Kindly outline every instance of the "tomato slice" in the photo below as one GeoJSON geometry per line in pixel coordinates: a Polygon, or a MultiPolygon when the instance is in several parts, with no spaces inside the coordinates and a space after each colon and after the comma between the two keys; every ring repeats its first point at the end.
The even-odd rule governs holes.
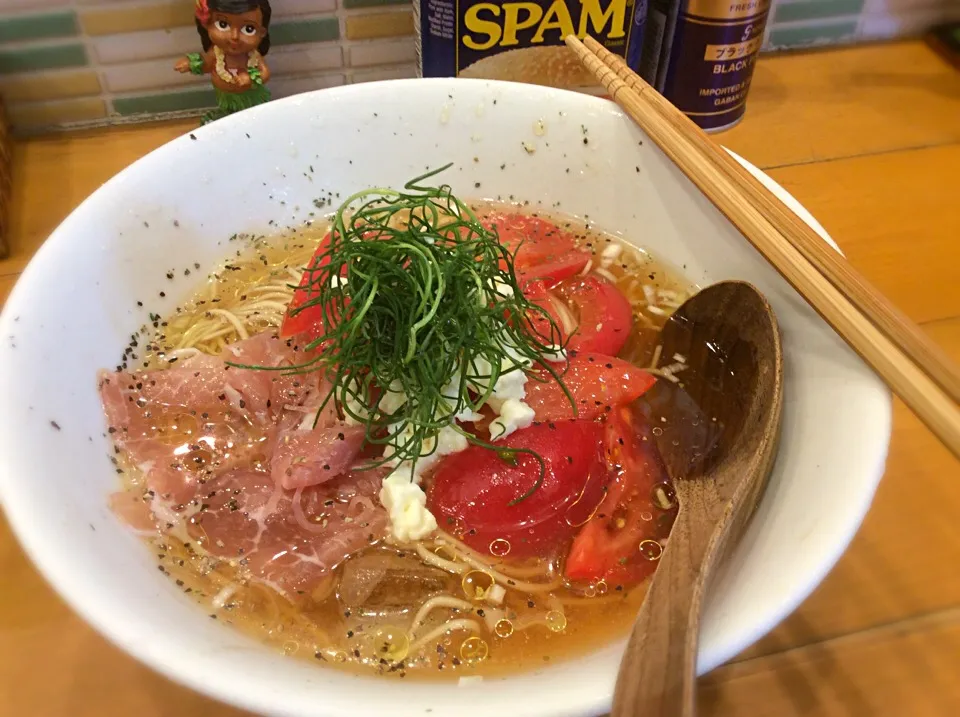
{"type": "Polygon", "coordinates": [[[304,333],[319,337],[323,332],[323,310],[319,305],[306,308],[298,312],[295,310],[308,302],[318,294],[311,288],[315,276],[323,266],[329,265],[329,256],[324,256],[330,245],[331,237],[328,232],[320,242],[301,279],[290,303],[280,329],[280,337],[285,338],[304,333]]]}
{"type": "Polygon", "coordinates": [[[591,258],[589,253],[576,248],[573,234],[562,229],[555,224],[543,218],[516,213],[509,214],[495,213],[482,218],[482,222],[486,228],[496,230],[502,244],[515,252],[514,265],[521,287],[527,280],[540,279],[555,282],[575,275],[583,269],[591,258]]]}
{"type": "MultiPolygon", "coordinates": [[[[551,363],[576,403],[578,419],[591,419],[611,412],[613,407],[632,402],[646,392],[657,381],[654,376],[624,360],[597,353],[580,353],[570,352],[567,363],[551,363]]],[[[538,420],[545,421],[574,418],[573,409],[567,396],[560,385],[544,367],[533,370],[531,378],[527,381],[525,402],[534,410],[538,420]]]]}
{"type": "Polygon", "coordinates": [[[560,282],[553,290],[571,309],[578,321],[578,327],[571,335],[568,349],[597,352],[614,356],[618,354],[628,339],[633,320],[632,309],[627,299],[614,284],[600,277],[589,275],[560,282]]]}
{"type": "Polygon", "coordinates": [[[446,457],[437,465],[427,496],[427,504],[441,528],[453,534],[480,553],[521,558],[549,554],[568,542],[580,525],[584,524],[602,500],[607,471],[603,448],[604,429],[601,423],[589,421],[564,421],[534,425],[516,432],[497,444],[505,448],[527,448],[543,458],[545,469],[542,484],[521,501],[515,501],[532,490],[539,476],[540,463],[530,454],[503,455],[498,451],[476,446],[446,457]]]}
{"type": "Polygon", "coordinates": [[[583,527],[575,538],[565,563],[564,574],[571,580],[605,580],[610,588],[635,584],[654,572],[661,549],[659,542],[667,537],[676,515],[676,500],[666,472],[660,459],[648,424],[638,412],[628,407],[621,407],[612,413],[607,422],[606,441],[608,459],[615,472],[615,479],[608,485],[606,495],[594,516],[583,527]],[[653,495],[656,488],[668,501],[669,507],[663,509],[653,495]]]}

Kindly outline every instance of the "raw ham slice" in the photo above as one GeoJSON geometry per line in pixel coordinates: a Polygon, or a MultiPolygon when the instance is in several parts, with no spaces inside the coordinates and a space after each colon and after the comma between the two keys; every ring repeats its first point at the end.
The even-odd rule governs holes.
{"type": "Polygon", "coordinates": [[[351,554],[382,539],[386,535],[387,514],[374,500],[380,486],[383,472],[353,472],[319,486],[291,491],[281,490],[267,473],[244,468],[222,474],[207,482],[201,508],[191,519],[188,531],[200,547],[216,557],[235,560],[255,578],[292,598],[310,592],[332,570],[351,554]]]}
{"type": "Polygon", "coordinates": [[[147,477],[148,488],[175,505],[187,503],[196,493],[198,484],[219,473],[239,466],[268,462],[268,444],[285,408],[322,398],[321,378],[315,373],[289,375],[278,371],[245,369],[228,366],[228,362],[274,368],[302,364],[306,357],[292,344],[265,333],[229,346],[222,357],[200,355],[169,369],[143,372],[101,372],[99,388],[111,436],[128,457],[147,477]]]}
{"type": "Polygon", "coordinates": [[[271,473],[275,482],[285,489],[295,489],[321,484],[340,475],[352,466],[363,445],[366,429],[361,426],[350,426],[338,423],[330,426],[306,430],[281,431],[271,458],[271,473]]]}

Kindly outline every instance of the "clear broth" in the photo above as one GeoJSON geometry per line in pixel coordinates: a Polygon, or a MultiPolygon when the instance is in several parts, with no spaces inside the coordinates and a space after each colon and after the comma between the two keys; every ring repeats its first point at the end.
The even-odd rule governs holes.
{"type": "MultiPolygon", "coordinates": [[[[507,586],[501,605],[474,599],[488,576],[469,573],[479,583],[465,585],[463,578],[425,565],[415,551],[400,551],[388,545],[373,546],[348,559],[315,591],[295,605],[270,588],[250,580],[237,562],[205,556],[186,536],[154,533],[146,538],[166,574],[215,618],[282,652],[352,671],[425,679],[446,679],[459,675],[493,675],[538,667],[596,649],[628,632],[645,593],[646,584],[627,589],[612,585],[561,585],[554,590],[530,592],[507,586]],[[417,635],[440,629],[450,620],[472,620],[483,627],[480,645],[471,633],[457,629],[441,635],[418,654],[410,654],[407,627],[423,601],[434,595],[449,595],[463,602],[461,610],[439,607],[430,613],[417,635]],[[394,565],[361,605],[344,604],[345,574],[361,575],[360,566],[394,565]]],[[[144,352],[127,351],[122,365],[138,369],[162,367],[192,342],[204,352],[217,353],[241,335],[218,311],[242,312],[242,321],[250,334],[277,328],[302,267],[306,265],[329,225],[320,222],[270,238],[239,237],[235,255],[211,276],[198,294],[166,318],[154,317],[144,352]],[[197,343],[198,332],[210,336],[197,343]]],[[[590,267],[614,281],[632,303],[636,320],[621,357],[645,367],[656,364],[657,333],[669,314],[694,288],[676,272],[637,248],[567,215],[543,215],[575,235],[580,246],[595,255],[590,267]],[[613,244],[623,248],[614,261],[603,252],[613,244]]],[[[516,582],[558,580],[560,556],[516,566],[483,556],[491,570],[511,570],[516,582]]],[[[143,492],[144,477],[129,465],[123,465],[124,488],[135,496],[143,492]]],[[[471,203],[477,212],[522,210],[513,205],[471,203]]],[[[451,548],[439,547],[427,540],[423,547],[444,560],[452,558],[451,548]]]]}

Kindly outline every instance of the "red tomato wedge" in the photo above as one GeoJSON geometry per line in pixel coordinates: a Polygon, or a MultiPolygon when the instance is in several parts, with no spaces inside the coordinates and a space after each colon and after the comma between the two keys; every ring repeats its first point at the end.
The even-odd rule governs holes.
{"type": "MultiPolygon", "coordinates": [[[[563,382],[573,397],[577,407],[577,418],[583,420],[594,418],[610,412],[612,408],[631,402],[645,393],[656,381],[654,376],[626,361],[614,357],[596,353],[570,353],[567,363],[550,364],[561,376],[563,382]]],[[[525,402],[534,410],[538,420],[547,421],[574,418],[573,409],[567,396],[560,385],[542,366],[534,371],[535,376],[527,381],[525,402]]]]}
{"type": "Polygon", "coordinates": [[[565,563],[564,574],[571,580],[605,580],[610,588],[618,585],[627,586],[640,582],[655,570],[661,549],[658,541],[668,537],[676,512],[676,500],[646,421],[634,410],[624,406],[613,413],[607,422],[606,440],[608,459],[616,472],[596,513],[583,527],[574,540],[565,563]],[[673,506],[663,511],[654,500],[654,490],[658,485],[671,500],[673,506]]]}
{"type": "Polygon", "coordinates": [[[444,458],[437,466],[427,496],[427,504],[442,529],[450,532],[481,553],[521,558],[546,554],[567,542],[595,511],[603,497],[603,487],[608,474],[604,456],[602,423],[588,421],[564,421],[535,425],[518,431],[497,444],[505,448],[527,448],[540,455],[546,464],[542,484],[525,499],[515,502],[535,486],[540,470],[539,462],[529,454],[506,456],[497,451],[477,446],[444,458]]]}
{"type": "Polygon", "coordinates": [[[532,279],[542,279],[553,282],[576,275],[584,268],[591,257],[590,253],[576,249],[573,235],[545,219],[528,215],[495,213],[482,218],[483,226],[497,231],[502,245],[516,252],[514,260],[515,269],[521,284],[532,279]]]}
{"type": "Polygon", "coordinates": [[[553,290],[571,309],[578,322],[578,327],[572,334],[568,346],[569,350],[590,351],[616,356],[628,339],[633,319],[631,306],[626,298],[614,284],[600,277],[588,275],[560,282],[553,290]]]}
{"type": "MultiPolygon", "coordinates": [[[[570,336],[567,346],[570,350],[591,351],[615,356],[623,347],[628,339],[633,320],[632,309],[626,298],[614,284],[600,277],[588,275],[563,280],[550,287],[545,281],[538,280],[528,281],[524,288],[524,297],[547,311],[561,330],[564,340],[568,336],[555,302],[562,302],[569,310],[577,326],[570,336]]],[[[530,314],[533,327],[543,338],[550,338],[550,328],[545,316],[530,314]]]]}
{"type": "Polygon", "coordinates": [[[329,263],[329,257],[319,258],[325,253],[329,247],[331,239],[329,232],[323,238],[319,244],[305,271],[289,305],[280,330],[280,337],[285,338],[305,333],[311,336],[320,336],[323,332],[323,309],[319,306],[313,306],[296,313],[292,312],[305,304],[316,296],[316,291],[310,289],[314,276],[318,270],[329,263]]]}

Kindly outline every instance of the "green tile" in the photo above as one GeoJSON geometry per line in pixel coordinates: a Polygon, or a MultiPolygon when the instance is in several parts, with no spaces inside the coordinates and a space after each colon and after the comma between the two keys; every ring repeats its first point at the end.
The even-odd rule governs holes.
{"type": "Polygon", "coordinates": [[[0,18],[0,42],[74,36],[78,34],[78,28],[75,16],[72,11],[35,15],[31,15],[0,18]]]}
{"type": "Polygon", "coordinates": [[[27,71],[82,66],[87,64],[87,58],[84,46],[80,44],[66,44],[53,46],[31,47],[13,50],[0,50],[0,74],[8,74],[27,71]]]}
{"type": "Polygon", "coordinates": [[[409,0],[342,0],[342,6],[345,8],[361,8],[382,6],[395,5],[403,5],[408,4],[409,0]]]}
{"type": "Polygon", "coordinates": [[[124,115],[131,115],[147,113],[160,113],[210,108],[217,104],[213,89],[206,88],[201,90],[197,90],[159,94],[142,95],[113,99],[114,112],[124,115]]]}
{"type": "Polygon", "coordinates": [[[771,48],[797,47],[831,42],[856,36],[857,20],[841,22],[797,27],[775,28],[771,31],[768,43],[771,48]]]}
{"type": "Polygon", "coordinates": [[[799,2],[783,3],[778,3],[774,11],[773,22],[778,23],[829,18],[860,14],[865,0],[804,0],[799,2]]]}
{"type": "Polygon", "coordinates": [[[284,45],[297,43],[316,42],[335,40],[339,38],[339,20],[335,17],[290,21],[272,24],[270,30],[271,41],[273,45],[284,45]]]}

